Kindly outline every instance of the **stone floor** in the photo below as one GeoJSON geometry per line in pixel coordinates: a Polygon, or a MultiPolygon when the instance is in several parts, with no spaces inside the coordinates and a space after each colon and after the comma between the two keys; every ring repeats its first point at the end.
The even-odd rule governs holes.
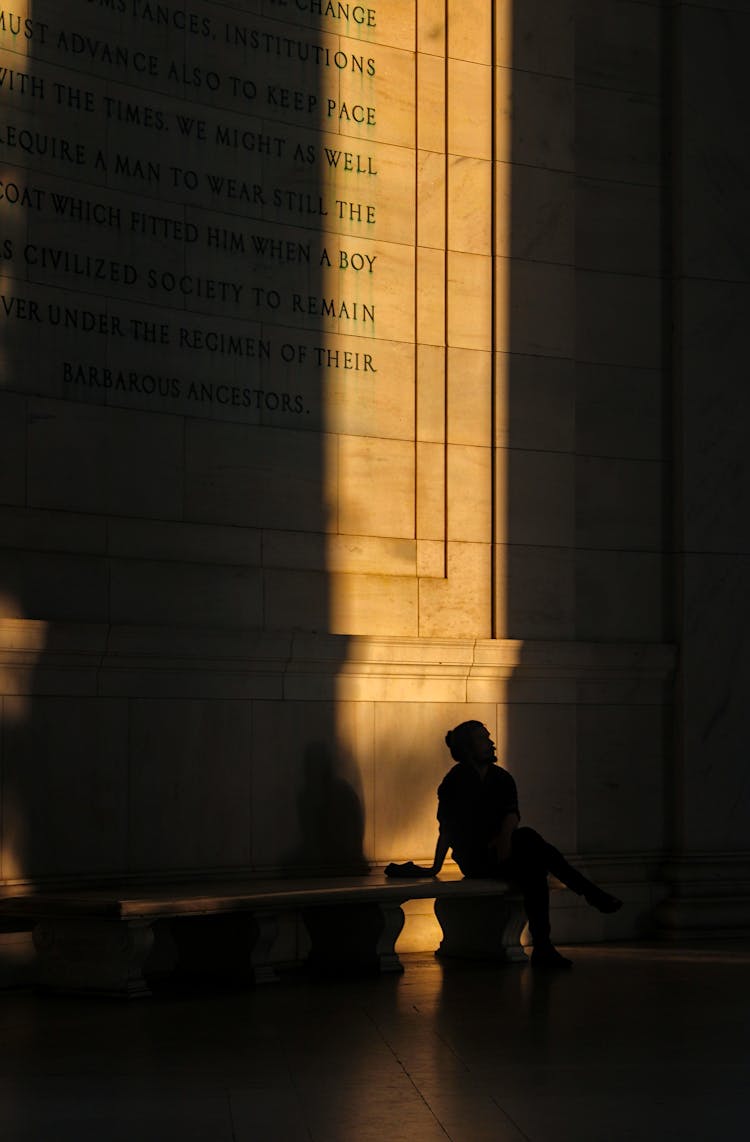
{"type": "Polygon", "coordinates": [[[45,998],[14,991],[0,996],[0,1137],[5,1142],[373,1142],[407,1139],[414,1142],[733,1142],[750,1138],[750,943],[684,947],[616,945],[570,949],[577,966],[568,974],[540,978],[530,968],[440,963],[426,955],[407,956],[404,976],[324,983],[293,979],[249,993],[176,995],[131,1003],[45,998]]]}

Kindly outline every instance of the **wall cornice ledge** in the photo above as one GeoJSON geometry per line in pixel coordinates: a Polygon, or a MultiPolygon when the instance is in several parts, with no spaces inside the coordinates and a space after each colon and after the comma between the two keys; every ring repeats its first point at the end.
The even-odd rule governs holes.
{"type": "Polygon", "coordinates": [[[228,630],[192,627],[144,627],[42,622],[36,620],[0,619],[0,691],[10,694],[55,693],[233,698],[459,701],[511,700],[507,684],[526,683],[549,694],[547,700],[575,700],[575,686],[588,683],[664,683],[673,676],[675,649],[667,644],[544,642],[379,636],[340,636],[323,633],[228,630]],[[548,687],[556,681],[565,688],[554,697],[548,687]]]}

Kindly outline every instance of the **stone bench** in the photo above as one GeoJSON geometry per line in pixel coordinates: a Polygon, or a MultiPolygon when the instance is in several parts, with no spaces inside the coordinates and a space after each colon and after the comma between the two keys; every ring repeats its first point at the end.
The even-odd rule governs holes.
{"type": "Polygon", "coordinates": [[[394,946],[405,920],[401,905],[410,900],[435,898],[435,912],[444,934],[437,955],[491,958],[512,962],[525,960],[520,940],[525,921],[521,898],[507,883],[494,880],[466,880],[450,872],[439,879],[387,879],[381,874],[357,877],[185,883],[154,886],[39,893],[6,898],[0,904],[0,916],[31,923],[37,956],[37,983],[45,989],[135,997],[150,994],[148,961],[154,949],[155,932],[168,925],[176,952],[180,974],[261,983],[277,978],[271,955],[281,914],[291,912],[301,914],[310,937],[310,964],[319,970],[345,973],[355,969],[403,971],[394,946]]]}

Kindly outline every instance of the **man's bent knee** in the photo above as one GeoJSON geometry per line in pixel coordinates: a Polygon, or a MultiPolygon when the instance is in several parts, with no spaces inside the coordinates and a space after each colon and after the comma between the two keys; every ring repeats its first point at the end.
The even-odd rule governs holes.
{"type": "Polygon", "coordinates": [[[513,832],[512,843],[514,851],[533,851],[541,849],[546,843],[541,835],[535,830],[527,826],[523,826],[518,828],[513,832]]]}

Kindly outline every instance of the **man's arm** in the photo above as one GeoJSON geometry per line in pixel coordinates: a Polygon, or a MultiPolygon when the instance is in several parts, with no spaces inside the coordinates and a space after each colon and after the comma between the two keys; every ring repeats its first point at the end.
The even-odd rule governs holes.
{"type": "Polygon", "coordinates": [[[437,876],[441,869],[446,858],[449,846],[449,843],[441,828],[437,839],[433,863],[431,871],[433,876],[437,876]]]}
{"type": "Polygon", "coordinates": [[[511,854],[512,835],[520,823],[520,818],[518,814],[514,812],[509,812],[502,820],[499,832],[489,843],[489,847],[496,850],[498,860],[502,862],[510,858],[511,854]]]}
{"type": "Polygon", "coordinates": [[[437,876],[441,869],[445,860],[450,844],[441,829],[437,839],[432,867],[413,865],[416,875],[437,876]]]}

